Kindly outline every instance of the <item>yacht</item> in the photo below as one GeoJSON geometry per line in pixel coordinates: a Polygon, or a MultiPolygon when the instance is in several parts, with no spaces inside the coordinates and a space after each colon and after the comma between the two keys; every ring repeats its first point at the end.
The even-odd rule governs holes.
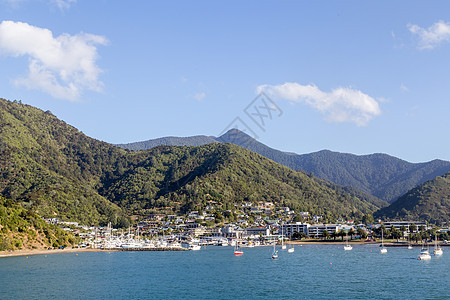
{"type": "Polygon", "coordinates": [[[189,250],[196,251],[201,250],[201,246],[199,244],[195,244],[191,243],[188,248],[189,250]]]}
{"type": "Polygon", "coordinates": [[[384,247],[383,242],[383,230],[381,230],[382,235],[381,239],[381,243],[380,248],[381,246],[380,253],[387,253],[387,248],[384,247]]]}
{"type": "Polygon", "coordinates": [[[352,246],[348,243],[348,236],[346,233],[346,237],[347,243],[348,244],[344,245],[344,250],[345,250],[347,251],[352,250],[352,246]]]}
{"type": "Polygon", "coordinates": [[[418,257],[418,260],[430,260],[431,258],[431,256],[428,249],[422,248],[422,249],[418,257]]]}
{"type": "Polygon", "coordinates": [[[234,255],[237,256],[241,256],[245,253],[240,249],[239,245],[239,243],[237,240],[235,244],[234,255]]]}
{"type": "Polygon", "coordinates": [[[437,240],[437,236],[435,236],[435,247],[433,252],[434,256],[439,256],[443,255],[443,249],[438,245],[437,240]]]}
{"type": "Polygon", "coordinates": [[[274,244],[274,249],[273,249],[274,251],[272,255],[271,259],[278,259],[278,251],[276,249],[276,243],[274,240],[273,246],[274,244]]]}

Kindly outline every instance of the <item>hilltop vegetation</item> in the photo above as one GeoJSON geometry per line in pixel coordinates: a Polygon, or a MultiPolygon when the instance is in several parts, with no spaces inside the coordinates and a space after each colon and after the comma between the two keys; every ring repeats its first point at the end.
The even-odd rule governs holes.
{"type": "Polygon", "coordinates": [[[26,208],[46,217],[57,217],[63,220],[75,220],[85,224],[105,224],[110,221],[118,225],[126,218],[120,208],[97,193],[97,186],[100,182],[100,177],[106,172],[115,170],[118,159],[124,155],[126,151],[87,137],[76,129],[59,120],[48,111],[44,112],[31,106],[0,100],[0,193],[10,199],[17,200],[26,208]]]}
{"type": "Polygon", "coordinates": [[[12,200],[8,200],[0,196],[0,251],[38,248],[55,247],[66,247],[75,243],[75,238],[70,234],[64,231],[60,228],[56,226],[48,224],[36,214],[30,210],[26,210],[12,200]]]}
{"type": "Polygon", "coordinates": [[[389,206],[376,212],[375,217],[379,218],[397,220],[425,220],[431,223],[435,223],[439,224],[450,221],[450,172],[442,176],[439,176],[412,189],[389,206]]]}
{"type": "Polygon", "coordinates": [[[149,157],[118,178],[108,178],[111,184],[105,185],[102,194],[115,203],[133,211],[143,209],[171,207],[176,211],[186,211],[203,208],[212,204],[217,204],[223,208],[232,207],[235,203],[264,201],[298,210],[309,211],[313,213],[322,214],[329,219],[333,220],[340,217],[361,218],[363,214],[376,210],[377,206],[366,201],[356,193],[351,194],[330,183],[313,178],[302,172],[296,172],[267,159],[257,154],[231,144],[209,144],[199,147],[158,147],[150,150],[149,157]]]}
{"type": "Polygon", "coordinates": [[[355,191],[350,192],[335,185],[300,172],[291,170],[257,154],[231,144],[211,144],[199,147],[157,147],[147,151],[128,151],[88,137],[73,127],[59,120],[48,111],[44,112],[36,108],[1,99],[0,104],[0,194],[45,217],[57,217],[62,220],[71,220],[86,224],[105,224],[110,221],[115,226],[128,226],[132,214],[143,214],[160,210],[176,213],[213,204],[222,209],[244,201],[270,201],[299,210],[320,214],[331,220],[338,218],[359,218],[365,213],[370,213],[382,206],[378,200],[355,191]]]}
{"type": "Polygon", "coordinates": [[[117,144],[118,147],[135,151],[143,150],[147,150],[159,146],[199,146],[211,143],[217,143],[214,137],[199,135],[200,136],[182,137],[166,137],[149,140],[145,141],[128,143],[126,144],[117,144]]]}

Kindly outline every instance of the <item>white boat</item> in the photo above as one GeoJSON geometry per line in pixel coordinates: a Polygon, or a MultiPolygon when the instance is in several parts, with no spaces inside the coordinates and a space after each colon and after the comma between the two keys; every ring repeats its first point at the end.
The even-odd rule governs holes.
{"type": "Polygon", "coordinates": [[[133,249],[142,248],[142,244],[134,242],[127,242],[129,243],[125,243],[121,245],[122,248],[127,249],[133,249]]]}
{"type": "Polygon", "coordinates": [[[408,247],[406,247],[410,250],[414,248],[412,246],[410,243],[410,236],[408,233],[408,247]]]}
{"type": "Polygon", "coordinates": [[[278,259],[278,251],[276,249],[276,243],[274,240],[273,244],[274,246],[273,253],[271,259],[278,259]]]}
{"type": "Polygon", "coordinates": [[[438,245],[437,240],[437,235],[435,235],[435,247],[433,252],[434,256],[439,256],[443,255],[443,249],[438,245]]]}
{"type": "Polygon", "coordinates": [[[180,243],[176,241],[173,242],[167,245],[168,248],[182,248],[182,247],[181,243],[180,243]]]}
{"type": "MultiPolygon", "coordinates": [[[[291,244],[287,251],[289,253],[293,253],[295,251],[294,246],[295,245],[291,244]]],[[[292,235],[290,238],[291,242],[292,240],[292,235]]]]}
{"type": "Polygon", "coordinates": [[[351,250],[352,250],[352,246],[348,243],[348,236],[346,232],[346,237],[347,243],[348,244],[344,245],[344,250],[348,251],[351,250]]]}
{"type": "Polygon", "coordinates": [[[383,242],[383,230],[381,230],[382,235],[381,239],[381,243],[380,247],[381,245],[380,253],[387,253],[387,248],[384,247],[383,242]]]}
{"type": "Polygon", "coordinates": [[[281,248],[283,250],[285,250],[287,248],[285,244],[284,243],[283,227],[282,225],[281,225],[282,231],[282,233],[281,238],[282,240],[281,245],[282,243],[281,248]]]}
{"type": "Polygon", "coordinates": [[[418,260],[430,260],[431,258],[431,256],[428,249],[422,248],[422,249],[418,257],[418,260]]]}
{"type": "Polygon", "coordinates": [[[201,246],[197,244],[189,244],[189,245],[188,249],[194,251],[196,251],[201,250],[201,246]]]}

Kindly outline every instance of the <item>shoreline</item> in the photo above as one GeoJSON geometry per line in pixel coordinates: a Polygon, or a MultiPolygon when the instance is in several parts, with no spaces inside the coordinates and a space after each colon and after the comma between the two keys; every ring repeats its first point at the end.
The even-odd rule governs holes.
{"type": "Polygon", "coordinates": [[[78,253],[91,252],[95,252],[106,251],[101,249],[81,248],[66,248],[64,249],[54,249],[50,250],[44,249],[39,250],[39,249],[16,250],[14,251],[0,251],[0,258],[5,257],[27,256],[40,255],[56,254],[67,253],[78,253]]]}

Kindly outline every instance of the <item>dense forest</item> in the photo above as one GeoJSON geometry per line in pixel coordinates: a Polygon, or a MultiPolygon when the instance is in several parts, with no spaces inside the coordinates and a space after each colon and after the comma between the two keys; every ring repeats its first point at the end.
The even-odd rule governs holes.
{"type": "Polygon", "coordinates": [[[60,228],[54,225],[47,224],[40,216],[30,210],[25,209],[13,201],[0,196],[0,251],[21,249],[25,248],[29,249],[45,247],[65,247],[74,244],[76,240],[73,235],[64,231],[60,228]]]}
{"type": "Polygon", "coordinates": [[[414,188],[404,195],[391,205],[376,212],[375,216],[379,218],[395,220],[423,220],[432,223],[440,224],[445,222],[449,225],[450,217],[450,172],[442,176],[439,176],[414,188]]]}

